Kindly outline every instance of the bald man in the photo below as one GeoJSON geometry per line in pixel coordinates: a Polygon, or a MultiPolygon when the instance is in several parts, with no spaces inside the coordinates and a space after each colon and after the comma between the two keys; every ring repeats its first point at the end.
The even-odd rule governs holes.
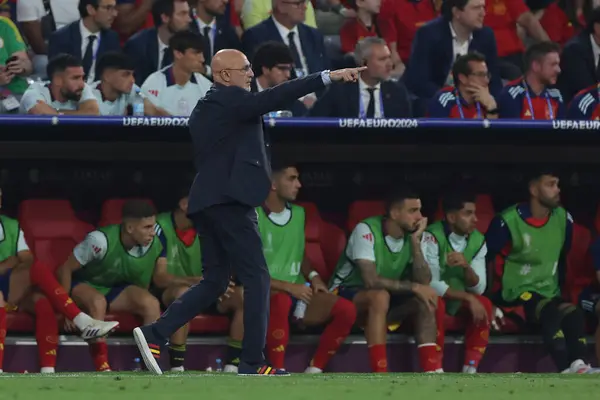
{"type": "Polygon", "coordinates": [[[189,123],[194,149],[194,162],[197,174],[189,195],[188,214],[200,237],[204,280],[193,286],[168,308],[161,318],[154,323],[134,330],[134,337],[148,370],[158,374],[163,374],[157,362],[168,337],[193,318],[207,309],[227,291],[232,272],[244,287],[244,335],[238,375],[289,375],[286,371],[273,368],[266,363],[263,355],[269,314],[270,277],[262,249],[262,243],[258,232],[256,207],[264,203],[271,187],[268,148],[264,137],[262,115],[283,108],[292,101],[310,93],[315,92],[334,82],[356,82],[362,68],[326,71],[286,82],[258,93],[249,92],[253,74],[251,66],[244,54],[236,50],[221,50],[215,54],[211,63],[214,85],[198,103],[190,116],[189,123]]]}

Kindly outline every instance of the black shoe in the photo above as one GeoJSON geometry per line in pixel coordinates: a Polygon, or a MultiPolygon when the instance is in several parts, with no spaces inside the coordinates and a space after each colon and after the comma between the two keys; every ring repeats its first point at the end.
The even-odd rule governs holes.
{"type": "Polygon", "coordinates": [[[151,326],[146,326],[133,329],[133,333],[134,339],[146,366],[148,370],[155,374],[161,375],[162,371],[157,361],[160,359],[161,349],[166,344],[161,341],[153,334],[151,326]]]}
{"type": "Polygon", "coordinates": [[[238,368],[238,376],[291,376],[286,370],[282,369],[277,369],[270,366],[266,364],[258,366],[252,366],[246,363],[242,362],[238,368]]]}

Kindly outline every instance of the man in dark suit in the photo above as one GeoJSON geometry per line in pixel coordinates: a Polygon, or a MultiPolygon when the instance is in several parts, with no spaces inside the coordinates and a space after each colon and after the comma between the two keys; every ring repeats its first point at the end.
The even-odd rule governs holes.
{"type": "MultiPolygon", "coordinates": [[[[293,58],[288,47],[284,44],[279,42],[271,41],[263,44],[258,48],[252,61],[253,70],[255,79],[251,82],[251,90],[254,92],[260,92],[264,90],[278,85],[289,80],[291,72],[293,68],[293,58]]],[[[308,111],[304,103],[297,99],[295,99],[281,109],[290,111],[294,117],[303,117],[308,111]]]]}
{"type": "Polygon", "coordinates": [[[329,87],[325,94],[318,100],[310,112],[310,116],[319,117],[368,118],[407,118],[412,117],[411,104],[408,91],[402,82],[389,81],[393,66],[391,53],[384,39],[376,37],[367,37],[357,43],[354,55],[357,65],[365,66],[369,68],[362,72],[359,81],[353,84],[343,85],[336,85],[329,87]]]}
{"type": "Polygon", "coordinates": [[[218,51],[222,49],[234,49],[241,50],[241,42],[233,27],[225,16],[227,0],[197,0],[193,12],[193,18],[190,24],[190,29],[195,32],[201,35],[204,41],[204,49],[205,65],[210,66],[213,55],[218,51]]]}
{"type": "Polygon", "coordinates": [[[155,27],[142,30],[130,38],[124,45],[124,52],[130,56],[135,62],[135,79],[137,84],[141,86],[146,79],[150,74],[168,66],[173,63],[172,51],[168,47],[170,38],[177,32],[188,30],[191,19],[189,6],[186,1],[176,0],[158,0],[153,4],[152,13],[155,27]]]}
{"type": "Polygon", "coordinates": [[[94,80],[94,66],[97,59],[106,52],[121,51],[118,34],[110,28],[116,16],[116,0],[81,0],[78,7],[82,19],[67,25],[56,31],[49,37],[48,52],[48,58],[51,59],[62,53],[70,54],[82,60],[86,80],[90,82],[94,80]]]}
{"type": "Polygon", "coordinates": [[[288,46],[294,58],[294,69],[292,77],[300,77],[329,68],[329,61],[326,55],[323,35],[318,30],[304,24],[306,13],[306,0],[273,0],[272,16],[255,26],[245,31],[242,40],[243,50],[251,59],[259,45],[267,41],[277,41],[282,42],[288,46]]]}
{"type": "Polygon", "coordinates": [[[451,73],[452,65],[457,57],[471,51],[477,51],[485,56],[486,61],[491,77],[489,88],[492,95],[497,95],[502,88],[502,84],[499,72],[496,42],[493,31],[488,27],[483,27],[483,21],[485,14],[485,3],[481,0],[445,0],[442,7],[442,16],[429,22],[421,27],[417,32],[413,42],[410,60],[403,78],[409,90],[421,99],[427,100],[433,97],[438,90],[447,85],[452,85],[451,73]]]}
{"type": "Polygon", "coordinates": [[[564,47],[561,56],[561,74],[558,79],[558,86],[564,98],[565,102],[569,102],[578,92],[600,81],[600,7],[596,7],[591,13],[588,24],[585,30],[578,35],[572,38],[564,47]]]}
{"type": "Polygon", "coordinates": [[[242,375],[288,375],[285,371],[274,369],[265,364],[263,352],[269,315],[270,279],[257,226],[257,214],[255,208],[263,204],[271,188],[270,167],[264,140],[262,114],[281,108],[293,100],[336,81],[355,81],[364,67],[312,74],[303,78],[287,82],[255,94],[249,91],[253,76],[252,67],[242,52],[227,49],[215,54],[211,66],[215,85],[198,103],[189,120],[195,157],[194,162],[197,174],[190,191],[188,211],[201,240],[202,259],[204,278],[199,284],[192,287],[167,309],[161,318],[154,323],[134,330],[135,341],[149,370],[158,374],[162,372],[156,360],[168,337],[187,322],[206,309],[226,292],[233,271],[244,287],[244,335],[238,373],[242,375]]]}

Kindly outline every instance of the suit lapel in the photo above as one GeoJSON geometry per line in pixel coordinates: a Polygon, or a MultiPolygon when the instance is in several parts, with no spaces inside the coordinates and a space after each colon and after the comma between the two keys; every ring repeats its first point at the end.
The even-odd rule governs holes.
{"type": "Polygon", "coordinates": [[[271,38],[277,38],[277,40],[283,43],[285,43],[278,30],[274,22],[272,17],[270,17],[270,18],[266,20],[265,24],[268,31],[268,35],[267,36],[271,38]]]}
{"type": "Polygon", "coordinates": [[[308,73],[315,72],[318,68],[314,64],[314,60],[317,55],[315,54],[311,37],[306,26],[302,24],[299,24],[298,27],[299,36],[303,55],[304,55],[307,65],[308,69],[308,73]]]}
{"type": "MultiPolygon", "coordinates": [[[[360,94],[359,83],[353,84],[347,84],[343,86],[345,90],[346,107],[347,116],[353,118],[359,118],[360,102],[360,94]]],[[[343,99],[338,99],[343,102],[343,99]]]]}
{"type": "Polygon", "coordinates": [[[71,38],[73,47],[73,54],[79,58],[82,59],[83,57],[81,48],[82,46],[82,38],[81,31],[79,25],[79,21],[75,21],[77,22],[73,22],[71,32],[71,38]]]}
{"type": "Polygon", "coordinates": [[[158,33],[156,29],[149,31],[150,36],[148,41],[147,54],[148,59],[152,63],[151,67],[152,71],[156,71],[159,69],[158,60],[159,56],[158,54],[159,48],[158,37],[158,33]]]}
{"type": "Polygon", "coordinates": [[[595,61],[590,36],[589,38],[589,34],[581,34],[580,38],[584,50],[582,55],[584,59],[586,67],[590,70],[591,74],[595,76],[596,72],[596,59],[595,61]]]}

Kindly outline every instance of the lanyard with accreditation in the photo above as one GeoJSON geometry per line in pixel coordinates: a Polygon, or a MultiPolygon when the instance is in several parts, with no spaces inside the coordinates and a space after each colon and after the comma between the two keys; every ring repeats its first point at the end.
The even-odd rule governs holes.
{"type": "MultiPolygon", "coordinates": [[[[455,97],[458,110],[461,119],[465,119],[465,115],[464,114],[462,105],[460,101],[460,96],[458,90],[455,90],[455,97]]],[[[477,119],[481,119],[482,117],[482,112],[480,103],[477,101],[474,103],[476,104],[477,114],[477,119]]]]}
{"type": "MultiPolygon", "coordinates": [[[[527,84],[524,79],[523,82],[523,86],[525,90],[525,94],[528,104],[529,109],[531,116],[531,120],[535,120],[534,110],[532,101],[528,88],[527,84]]],[[[548,115],[550,120],[554,120],[554,112],[550,98],[548,93],[546,89],[545,92],[545,98],[547,103],[548,111],[548,115]]]]}

